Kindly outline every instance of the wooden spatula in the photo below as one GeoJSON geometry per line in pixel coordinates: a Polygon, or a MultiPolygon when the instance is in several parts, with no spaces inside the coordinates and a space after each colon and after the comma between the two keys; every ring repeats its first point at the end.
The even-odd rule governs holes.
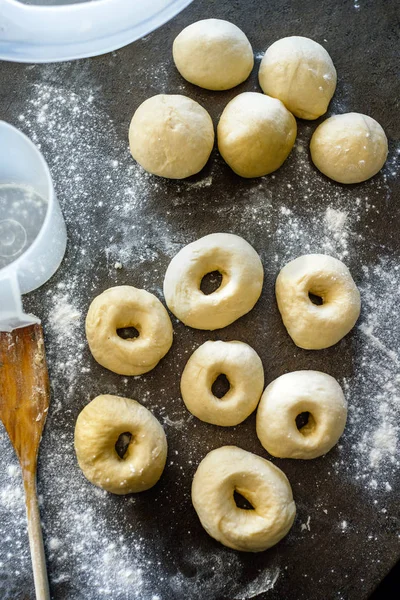
{"type": "Polygon", "coordinates": [[[36,595],[37,600],[50,600],[49,591],[36,487],[36,476],[38,449],[49,406],[49,383],[44,348],[43,331],[41,325],[36,324],[16,329],[9,333],[0,332],[0,417],[7,431],[20,463],[24,485],[29,539],[36,595]]]}

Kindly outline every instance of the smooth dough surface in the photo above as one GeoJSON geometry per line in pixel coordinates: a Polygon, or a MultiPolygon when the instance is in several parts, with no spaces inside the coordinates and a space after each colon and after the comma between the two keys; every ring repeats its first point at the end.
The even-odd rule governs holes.
{"type": "Polygon", "coordinates": [[[167,269],[164,281],[164,294],[167,305],[171,312],[185,324],[196,329],[213,330],[225,327],[247,313],[253,308],[261,293],[263,281],[263,267],[259,256],[252,246],[242,238],[233,234],[215,233],[203,237],[185,246],[171,261],[167,269]],[[220,287],[208,296],[199,289],[203,276],[214,271],[219,271],[223,277],[220,287]]]}
{"type": "Polygon", "coordinates": [[[186,365],[181,378],[181,394],[187,408],[190,412],[203,421],[217,425],[226,426],[234,426],[246,419],[255,409],[260,399],[264,384],[264,372],[262,362],[255,350],[245,343],[238,341],[207,341],[192,354],[186,365]],[[221,373],[229,380],[230,388],[222,398],[215,397],[212,391],[212,385],[221,373]]]}
{"type": "Polygon", "coordinates": [[[192,487],[192,501],[202,525],[208,534],[226,546],[240,551],[257,552],[265,550],[276,544],[289,532],[295,517],[296,509],[290,484],[284,473],[270,462],[256,455],[234,446],[225,446],[210,452],[201,462],[194,476],[192,487]],[[255,510],[239,509],[234,500],[235,491],[247,499],[255,510]]]}
{"type": "Polygon", "coordinates": [[[374,176],[383,166],[386,160],[388,152],[388,142],[384,131],[378,122],[369,116],[357,113],[347,113],[332,116],[318,126],[311,139],[310,148],[312,160],[317,168],[328,177],[340,183],[351,184],[362,182],[374,176]]]}
{"type": "Polygon", "coordinates": [[[206,19],[194,23],[185,28],[175,39],[173,45],[173,56],[176,67],[182,76],[191,83],[210,90],[225,90],[234,87],[247,79],[253,67],[254,59],[252,48],[245,34],[235,25],[227,21],[218,19],[206,19]]]}
{"type": "Polygon", "coordinates": [[[342,339],[354,326],[360,314],[360,294],[347,267],[339,260],[324,254],[311,254],[299,257],[293,260],[283,267],[276,280],[276,296],[279,310],[284,324],[289,334],[296,345],[305,349],[321,349],[330,347],[342,339]],[[314,304],[308,294],[319,296],[323,303],[319,305],[314,304]]]}
{"type": "Polygon", "coordinates": [[[335,91],[337,79],[336,70],[328,53],[320,44],[308,38],[299,36],[292,36],[280,39],[271,45],[267,50],[260,64],[259,77],[259,83],[265,94],[281,100],[290,112],[300,118],[313,120],[324,114],[335,91]]]}
{"type": "Polygon", "coordinates": [[[257,435],[264,448],[273,456],[281,458],[312,459],[327,453],[338,441],[344,430],[347,417],[347,404],[341,388],[338,382],[328,374],[317,371],[307,370],[288,373],[283,375],[268,385],[262,396],[257,412],[257,435]],[[305,412],[309,413],[308,422],[299,430],[296,424],[296,417],[305,412]]]}
{"type": "Polygon", "coordinates": [[[251,92],[246,92],[238,95],[229,102],[222,113],[217,130],[219,152],[234,172],[243,177],[247,178],[263,176],[276,170],[281,166],[289,154],[295,142],[297,130],[296,120],[290,112],[284,106],[281,101],[259,93],[251,92]]]}
{"type": "Polygon", "coordinates": [[[115,494],[125,494],[144,491],[154,486],[161,476],[166,462],[167,452],[167,443],[164,431],[160,423],[149,410],[134,400],[112,395],[100,395],[87,404],[79,415],[75,426],[75,448],[79,465],[87,479],[95,485],[115,494]],[[118,455],[115,446],[120,434],[130,433],[132,436],[123,459],[118,455]]]}
{"type": "Polygon", "coordinates": [[[144,290],[129,286],[116,286],[107,290],[95,298],[90,305],[86,320],[86,334],[90,350],[96,361],[104,367],[116,373],[124,375],[138,375],[152,370],[171,347],[173,338],[172,326],[168,313],[160,301],[152,294],[144,290]],[[135,338],[123,339],[117,334],[117,329],[133,327],[139,332],[139,336],[135,338]]]}
{"type": "Polygon", "coordinates": [[[132,118],[129,129],[129,138],[130,150],[133,157],[147,172],[167,178],[179,179],[188,177],[197,173],[205,166],[213,147],[214,141],[214,128],[211,118],[206,110],[199,104],[193,100],[182,95],[169,95],[161,94],[152,97],[143,102],[137,109],[132,118]]]}

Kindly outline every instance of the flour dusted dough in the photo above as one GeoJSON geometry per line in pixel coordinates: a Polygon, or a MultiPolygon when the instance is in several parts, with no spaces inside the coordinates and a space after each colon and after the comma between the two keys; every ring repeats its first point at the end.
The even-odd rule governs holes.
{"type": "Polygon", "coordinates": [[[224,159],[234,172],[243,177],[249,178],[263,176],[276,170],[281,166],[289,154],[295,142],[297,130],[296,120],[290,112],[284,106],[281,101],[259,93],[247,92],[238,95],[229,102],[222,113],[217,130],[219,151],[224,159]]]}
{"type": "Polygon", "coordinates": [[[337,78],[335,67],[328,53],[320,44],[306,37],[292,36],[278,40],[268,48],[260,64],[259,79],[260,85],[265,93],[282,101],[289,111],[299,118],[308,119],[315,119],[324,114],[335,91],[337,78]]]}
{"type": "Polygon", "coordinates": [[[252,309],[261,294],[263,279],[263,267],[259,256],[249,243],[239,236],[225,233],[217,233],[205,236],[186,246],[172,259],[167,269],[164,282],[164,296],[169,309],[186,325],[198,329],[213,330],[225,327],[252,309]],[[222,282],[219,288],[209,295],[204,295],[200,288],[202,279],[206,274],[218,270],[222,276],[222,282]]]}
{"type": "Polygon", "coordinates": [[[261,360],[256,352],[248,345],[239,341],[207,341],[192,354],[186,365],[181,378],[181,394],[186,406],[190,412],[203,421],[217,425],[226,426],[233,426],[238,424],[248,417],[255,409],[260,399],[264,384],[264,373],[261,360]],[[216,397],[212,392],[212,385],[220,374],[225,375],[230,384],[230,390],[221,398],[216,397]]]}
{"type": "Polygon", "coordinates": [[[134,400],[112,395],[100,395],[90,402],[79,414],[75,429],[75,448],[79,465],[87,479],[95,485],[115,494],[125,494],[144,491],[155,485],[164,470],[167,454],[167,440],[162,426],[149,410],[134,400]],[[120,458],[115,449],[115,445],[120,435],[129,432],[132,436],[124,457],[120,458]]]}
{"type": "Polygon", "coordinates": [[[270,462],[256,455],[234,446],[225,446],[210,452],[201,462],[194,476],[192,487],[192,501],[202,525],[208,534],[226,546],[240,551],[257,552],[265,550],[279,542],[289,531],[294,521],[296,510],[289,482],[284,473],[270,462]],[[239,509],[234,500],[235,490],[244,497],[253,505],[254,510],[239,509]]]}
{"type": "Polygon", "coordinates": [[[129,286],[117,286],[107,290],[95,298],[89,308],[86,320],[86,333],[89,346],[96,361],[104,367],[116,373],[124,375],[139,375],[153,369],[172,345],[173,333],[171,321],[166,310],[160,301],[152,294],[144,290],[129,286]],[[123,339],[117,335],[117,329],[133,327],[139,331],[139,337],[131,339],[123,339]]]}
{"type": "Polygon", "coordinates": [[[217,19],[206,19],[194,23],[185,28],[176,38],[173,45],[173,56],[176,67],[184,78],[190,82],[201,87],[212,90],[225,90],[233,87],[246,80],[252,69],[254,62],[252,48],[245,34],[236,26],[228,21],[217,19]]]}
{"type": "Polygon", "coordinates": [[[337,442],[342,434],[346,423],[347,413],[347,404],[341,388],[337,381],[328,374],[316,371],[305,370],[285,374],[269,384],[262,396],[257,412],[257,434],[263,447],[273,456],[281,458],[312,459],[327,453],[337,442]],[[296,424],[296,417],[305,412],[309,413],[308,423],[299,430],[296,424]]]}
{"type": "Polygon", "coordinates": [[[388,144],[386,135],[379,123],[369,116],[357,113],[347,113],[332,116],[321,124],[313,134],[310,145],[311,157],[316,167],[328,177],[340,183],[351,184],[362,182],[374,176],[382,167],[386,160],[388,152],[388,144]]]}
{"type": "Polygon", "coordinates": [[[197,173],[205,166],[214,144],[214,130],[212,121],[207,111],[199,104],[193,100],[182,95],[170,95],[160,94],[148,99],[141,104],[134,114],[129,129],[129,143],[132,156],[144,169],[153,174],[168,178],[177,179],[185,178],[197,173]]]}
{"type": "Polygon", "coordinates": [[[279,310],[284,324],[289,334],[297,346],[307,349],[318,349],[327,348],[335,344],[347,334],[354,326],[360,313],[360,295],[348,269],[342,262],[332,257],[321,254],[312,254],[299,257],[282,268],[276,280],[276,296],[279,310]],[[315,305],[309,297],[309,293],[322,297],[323,305],[315,305]]]}

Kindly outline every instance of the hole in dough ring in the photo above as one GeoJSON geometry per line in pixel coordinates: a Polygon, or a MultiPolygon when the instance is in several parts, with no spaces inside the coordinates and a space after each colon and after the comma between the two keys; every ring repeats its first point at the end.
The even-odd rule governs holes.
{"type": "Polygon", "coordinates": [[[282,471],[270,462],[256,455],[234,446],[225,446],[210,452],[201,462],[194,476],[192,487],[192,501],[202,525],[208,534],[226,546],[238,550],[252,552],[263,551],[279,542],[289,531],[294,521],[296,510],[291,488],[288,479],[282,471]],[[255,510],[239,509],[233,496],[235,491],[242,495],[253,506],[255,510]]]}
{"type": "Polygon", "coordinates": [[[160,301],[152,294],[144,290],[129,286],[116,286],[108,289],[94,299],[89,308],[86,320],[86,335],[91,352],[96,361],[104,367],[116,373],[124,375],[139,375],[152,370],[171,347],[173,336],[172,324],[166,310],[160,301]],[[117,330],[131,327],[137,329],[139,333],[138,337],[130,339],[123,339],[118,335],[117,330]]]}
{"type": "Polygon", "coordinates": [[[340,261],[332,257],[321,254],[312,254],[298,257],[283,267],[276,280],[276,296],[279,310],[284,324],[291,338],[297,346],[306,349],[321,349],[330,347],[340,341],[354,326],[360,314],[360,294],[347,267],[340,261]],[[320,297],[322,301],[321,305],[314,304],[308,294],[320,297]]]}
{"type": "Polygon", "coordinates": [[[115,494],[125,494],[144,491],[155,485],[164,470],[167,454],[167,443],[165,433],[161,425],[151,412],[135,400],[111,395],[100,395],[91,401],[79,414],[75,429],[75,449],[79,465],[87,479],[95,485],[115,494]],[[120,435],[128,431],[132,436],[124,457],[120,458],[116,450],[115,445],[120,435]]]}
{"type": "Polygon", "coordinates": [[[187,409],[198,418],[208,423],[224,426],[234,426],[246,419],[256,408],[262,394],[264,383],[264,373],[261,360],[255,350],[245,343],[238,341],[207,341],[192,354],[186,365],[181,378],[181,393],[187,409]],[[220,374],[224,374],[229,381],[230,387],[226,394],[220,398],[216,397],[211,390],[214,382],[220,374]]]}
{"type": "Polygon", "coordinates": [[[263,269],[259,254],[242,238],[232,234],[218,233],[205,236],[186,246],[172,259],[166,272],[164,283],[164,294],[167,305],[171,312],[185,324],[194,328],[206,330],[215,330],[229,325],[252,309],[260,296],[263,282],[263,269]],[[221,286],[213,293],[206,295],[200,289],[201,281],[206,274],[218,270],[222,276],[221,286]]]}
{"type": "Polygon", "coordinates": [[[317,371],[305,370],[285,374],[278,378],[268,385],[262,396],[257,412],[256,428],[258,438],[265,449],[273,456],[282,458],[313,459],[327,453],[338,441],[344,430],[347,417],[347,403],[339,383],[330,375],[317,371]],[[308,423],[299,430],[296,424],[296,419],[300,414],[305,412],[309,413],[308,423]]]}

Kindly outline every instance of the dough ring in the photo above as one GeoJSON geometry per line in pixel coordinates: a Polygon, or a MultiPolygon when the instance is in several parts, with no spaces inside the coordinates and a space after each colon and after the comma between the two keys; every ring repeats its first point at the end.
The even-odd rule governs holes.
{"type": "Polygon", "coordinates": [[[134,400],[112,395],[100,395],[87,404],[79,415],[75,426],[75,448],[79,465],[87,479],[95,485],[115,494],[125,494],[144,491],[155,485],[164,470],[167,454],[167,440],[162,426],[149,410],[134,400]],[[116,444],[122,434],[130,434],[131,438],[123,459],[116,452],[116,444]]]}
{"type": "Polygon", "coordinates": [[[152,370],[171,347],[173,336],[172,324],[166,310],[160,301],[152,294],[144,290],[129,286],[119,286],[108,289],[94,299],[89,308],[86,320],[86,335],[91,352],[97,362],[107,369],[122,375],[139,375],[152,370]],[[140,333],[137,338],[122,339],[117,333],[117,329],[133,327],[140,333]]]}
{"type": "Polygon", "coordinates": [[[261,360],[255,350],[245,343],[238,341],[207,341],[192,354],[184,369],[181,380],[181,394],[187,408],[190,412],[203,421],[217,425],[226,426],[233,426],[238,424],[248,417],[255,409],[260,399],[264,384],[264,373],[261,360]],[[212,389],[213,384],[220,374],[225,375],[230,385],[228,391],[220,398],[214,395],[212,389]]]}
{"type": "Polygon", "coordinates": [[[205,236],[184,247],[170,262],[164,279],[164,296],[169,309],[185,324],[194,328],[206,330],[213,330],[225,327],[247,313],[253,308],[261,293],[263,281],[263,267],[257,252],[242,238],[232,234],[218,233],[205,236]],[[222,274],[222,282],[219,288],[209,295],[204,294],[200,288],[203,277],[214,270],[222,274]]]}
{"type": "Polygon", "coordinates": [[[354,326],[360,314],[360,295],[348,269],[342,262],[332,257],[321,254],[312,254],[302,256],[288,263],[280,272],[276,281],[276,296],[279,310],[284,324],[289,334],[296,345],[305,349],[321,349],[330,347],[340,341],[354,326]],[[314,304],[312,296],[320,298],[321,305],[314,304]]]}
{"type": "Polygon", "coordinates": [[[289,481],[283,472],[270,462],[256,455],[234,446],[225,446],[210,452],[201,462],[194,476],[192,487],[192,501],[202,525],[208,534],[226,546],[237,550],[255,552],[263,551],[279,542],[289,531],[294,521],[296,510],[289,481]],[[234,497],[235,491],[247,499],[255,510],[240,509],[236,504],[234,497]]]}
{"type": "Polygon", "coordinates": [[[264,448],[274,457],[285,458],[312,459],[327,453],[337,442],[344,430],[347,417],[347,403],[339,383],[330,375],[317,371],[305,370],[284,374],[268,385],[262,396],[257,413],[257,435],[264,448]],[[303,413],[308,413],[308,422],[299,429],[296,423],[296,418],[303,413]]]}

